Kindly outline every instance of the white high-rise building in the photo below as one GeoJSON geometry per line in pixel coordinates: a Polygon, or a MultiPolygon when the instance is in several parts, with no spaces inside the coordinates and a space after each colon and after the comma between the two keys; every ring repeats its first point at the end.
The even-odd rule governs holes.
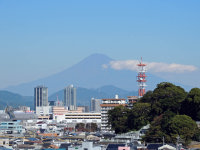
{"type": "Polygon", "coordinates": [[[91,98],[91,105],[90,103],[91,109],[90,107],[91,112],[99,112],[100,114],[101,110],[101,106],[100,106],[102,102],[102,100],[100,99],[91,98]]]}
{"type": "Polygon", "coordinates": [[[69,86],[64,89],[64,106],[68,108],[68,110],[76,110],[76,88],[72,85],[69,86]]]}

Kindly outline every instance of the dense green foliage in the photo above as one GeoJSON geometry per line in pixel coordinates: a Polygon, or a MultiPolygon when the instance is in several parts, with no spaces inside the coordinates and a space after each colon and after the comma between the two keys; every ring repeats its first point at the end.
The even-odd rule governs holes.
{"type": "Polygon", "coordinates": [[[150,108],[150,104],[148,103],[137,103],[134,105],[134,109],[132,109],[129,111],[128,118],[128,129],[131,130],[138,130],[142,127],[148,124],[149,122],[149,114],[151,109],[150,108]]]}
{"type": "Polygon", "coordinates": [[[141,102],[147,102],[151,104],[151,119],[153,120],[154,117],[162,114],[167,111],[169,111],[179,114],[179,112],[181,108],[181,102],[184,101],[184,100],[187,95],[187,94],[184,89],[178,86],[176,86],[170,83],[164,82],[159,84],[158,84],[156,89],[152,92],[147,92],[141,100],[141,102]]]}
{"type": "Polygon", "coordinates": [[[181,136],[180,137],[183,141],[183,143],[187,145],[191,141],[193,136],[194,136],[197,130],[197,126],[195,121],[191,119],[192,118],[186,115],[177,115],[175,116],[170,120],[169,125],[169,130],[168,134],[170,134],[171,139],[174,143],[177,139],[177,136],[181,136]]]}
{"type": "Polygon", "coordinates": [[[118,106],[111,110],[110,109],[108,115],[108,119],[109,125],[110,123],[113,129],[114,129],[116,133],[123,133],[128,131],[128,127],[127,129],[128,124],[127,124],[128,122],[127,121],[128,115],[130,110],[127,108],[123,106],[118,106]]]}
{"type": "Polygon", "coordinates": [[[150,104],[146,103],[138,103],[134,105],[134,109],[129,109],[123,106],[120,106],[116,107],[108,112],[108,121],[110,125],[111,125],[113,130],[115,130],[116,133],[123,133],[127,132],[131,130],[138,130],[145,125],[149,123],[149,115],[148,115],[150,111],[150,104]]]}
{"type": "Polygon", "coordinates": [[[155,118],[154,121],[151,122],[151,124],[150,128],[144,137],[143,140],[147,142],[162,142],[164,137],[166,143],[176,143],[178,137],[181,139],[179,139],[184,145],[188,145],[198,131],[198,129],[195,121],[191,119],[192,118],[186,115],[175,115],[175,116],[171,118],[167,116],[165,114],[155,118]],[[170,118],[169,120],[167,119],[166,121],[166,118],[170,118]],[[164,123],[165,125],[162,124],[164,123]]]}
{"type": "Polygon", "coordinates": [[[191,117],[195,120],[198,121],[200,120],[200,89],[198,88],[195,88],[191,89],[186,98],[183,102],[182,105],[181,113],[184,114],[185,114],[191,117]]]}
{"type": "Polygon", "coordinates": [[[116,133],[120,133],[127,132],[131,130],[139,130],[141,127],[150,123],[150,128],[143,139],[144,141],[149,142],[162,142],[163,138],[164,138],[166,142],[171,142],[175,143],[179,135],[182,142],[186,145],[192,140],[200,140],[200,132],[197,126],[195,121],[200,120],[200,89],[196,88],[192,89],[188,94],[183,88],[170,83],[164,82],[159,84],[158,84],[154,91],[149,91],[134,105],[132,109],[129,109],[122,106],[114,108],[114,109],[109,111],[109,122],[116,133]]]}

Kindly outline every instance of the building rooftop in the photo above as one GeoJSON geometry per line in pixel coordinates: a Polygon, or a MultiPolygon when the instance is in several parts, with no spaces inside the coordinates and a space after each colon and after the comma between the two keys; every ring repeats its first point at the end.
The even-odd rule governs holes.
{"type": "Polygon", "coordinates": [[[113,98],[109,99],[101,99],[104,100],[117,100],[115,101],[123,100],[127,100],[123,98],[117,98],[119,99],[113,98]]]}

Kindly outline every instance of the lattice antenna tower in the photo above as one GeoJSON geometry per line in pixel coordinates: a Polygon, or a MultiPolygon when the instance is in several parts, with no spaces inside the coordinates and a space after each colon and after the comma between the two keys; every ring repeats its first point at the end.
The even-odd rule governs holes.
{"type": "Polygon", "coordinates": [[[142,63],[142,56],[141,58],[141,62],[140,60],[139,64],[137,64],[138,68],[138,73],[137,77],[138,87],[139,85],[138,94],[139,98],[140,98],[145,94],[146,90],[145,89],[147,80],[146,79],[147,75],[146,77],[146,64],[142,63]]]}

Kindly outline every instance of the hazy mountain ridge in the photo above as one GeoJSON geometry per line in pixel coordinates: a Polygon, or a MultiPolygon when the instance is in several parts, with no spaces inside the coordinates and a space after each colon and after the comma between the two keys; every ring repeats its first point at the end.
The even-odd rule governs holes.
{"type": "MultiPolygon", "coordinates": [[[[116,94],[120,97],[118,98],[127,98],[127,96],[137,96],[139,92],[135,91],[130,91],[122,89],[112,85],[106,85],[108,86],[103,86],[99,88],[93,89],[89,89],[81,87],[76,87],[77,89],[77,105],[87,106],[91,106],[90,105],[91,98],[95,98],[99,99],[106,98],[114,98],[116,94]]],[[[0,109],[5,109],[6,105],[9,105],[14,107],[21,106],[28,106],[32,108],[33,110],[34,98],[33,96],[23,96],[19,94],[14,93],[7,91],[0,91],[0,109]]],[[[49,96],[49,101],[56,101],[58,96],[58,100],[63,101],[64,97],[64,88],[50,95],[49,96]]]]}
{"type": "Polygon", "coordinates": [[[23,96],[19,94],[14,93],[7,91],[0,91],[0,109],[4,109],[7,105],[15,107],[20,106],[28,106],[32,108],[33,108],[33,97],[31,96],[23,96]]]}
{"type": "MultiPolygon", "coordinates": [[[[116,87],[111,85],[107,85],[109,86],[105,86],[95,89],[90,89],[79,87],[77,87],[77,105],[90,105],[90,102],[91,98],[95,98],[99,99],[106,98],[114,98],[116,94],[121,98],[126,98],[128,96],[137,95],[137,92],[133,91],[127,91],[116,87]]],[[[57,100],[57,95],[59,100],[63,100],[64,98],[64,90],[61,90],[49,96],[49,101],[53,101],[57,100]]]]}
{"type": "MultiPolygon", "coordinates": [[[[128,97],[126,96],[137,95],[137,92],[133,91],[134,92],[127,91],[111,85],[107,86],[105,86],[95,89],[90,89],[79,87],[77,87],[77,105],[85,105],[89,106],[91,98],[95,98],[99,99],[106,98],[114,98],[116,93],[117,94],[118,94],[120,98],[125,98],[128,97]]],[[[8,105],[15,107],[20,106],[28,106],[32,108],[33,109],[34,96],[22,96],[19,94],[14,93],[7,91],[0,91],[0,109],[3,109],[8,105]]],[[[49,96],[49,101],[56,101],[57,99],[57,95],[59,100],[63,100],[64,98],[64,91],[63,89],[49,96]]]]}
{"type": "MultiPolygon", "coordinates": [[[[48,87],[49,96],[50,95],[71,84],[72,84],[77,87],[84,87],[88,89],[96,89],[103,86],[108,85],[112,85],[128,91],[136,91],[138,88],[136,80],[137,73],[136,71],[124,70],[116,70],[109,68],[103,68],[104,63],[105,64],[109,64],[113,59],[110,58],[105,55],[101,54],[92,54],[78,63],[63,71],[42,79],[41,79],[27,83],[16,86],[8,87],[6,90],[10,91],[24,95],[33,96],[33,91],[34,87],[35,87],[42,84],[48,87]]],[[[147,90],[153,90],[156,86],[157,84],[161,82],[166,81],[154,75],[147,73],[147,90]]]]}

